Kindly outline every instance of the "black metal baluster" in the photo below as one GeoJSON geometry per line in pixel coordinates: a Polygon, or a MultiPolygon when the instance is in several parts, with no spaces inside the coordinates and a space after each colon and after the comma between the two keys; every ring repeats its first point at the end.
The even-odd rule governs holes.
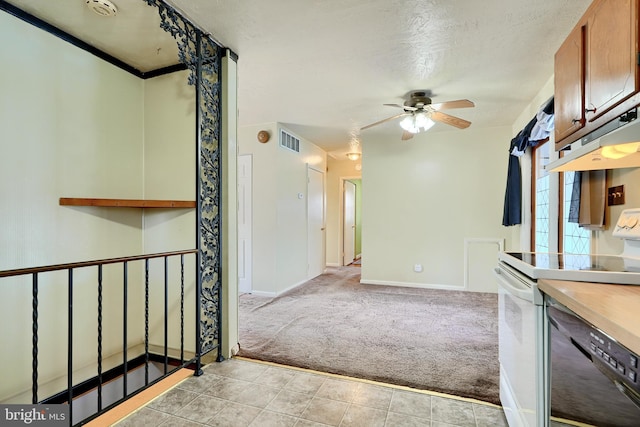
{"type": "Polygon", "coordinates": [[[164,258],[164,374],[166,375],[168,371],[168,258],[166,255],[164,258]]]}
{"type": "Polygon", "coordinates": [[[127,336],[127,316],[128,294],[128,262],[124,260],[123,267],[123,398],[126,398],[127,394],[127,373],[128,369],[127,362],[127,345],[128,341],[127,336]]]}
{"type": "Polygon", "coordinates": [[[33,272],[32,281],[32,404],[37,404],[38,400],[37,396],[38,394],[38,303],[38,274],[33,272]]]}
{"type": "Polygon", "coordinates": [[[98,333],[97,364],[98,374],[97,397],[98,413],[102,410],[102,335],[102,320],[103,303],[102,299],[103,295],[103,266],[101,263],[98,267],[98,333]]]}
{"type": "Polygon", "coordinates": [[[73,269],[69,267],[68,272],[68,353],[67,378],[69,414],[69,426],[73,425],[73,351],[73,269]]]}
{"type": "Polygon", "coordinates": [[[145,262],[145,385],[148,385],[149,379],[149,259],[146,259],[145,262]]]}
{"type": "Polygon", "coordinates": [[[181,322],[180,331],[181,332],[180,339],[180,343],[181,347],[180,352],[180,361],[181,365],[184,364],[184,254],[180,254],[181,272],[181,277],[180,281],[181,285],[180,315],[181,322]]]}
{"type": "Polygon", "coordinates": [[[201,311],[202,277],[203,271],[201,259],[202,255],[202,233],[201,229],[202,225],[201,165],[202,161],[201,144],[202,139],[201,114],[202,90],[200,81],[202,77],[202,54],[201,47],[202,41],[201,32],[197,30],[195,47],[196,53],[195,105],[196,137],[196,226],[196,264],[195,268],[196,274],[196,290],[195,294],[196,312],[196,365],[194,375],[199,376],[203,374],[201,366],[202,339],[201,334],[201,311]]]}

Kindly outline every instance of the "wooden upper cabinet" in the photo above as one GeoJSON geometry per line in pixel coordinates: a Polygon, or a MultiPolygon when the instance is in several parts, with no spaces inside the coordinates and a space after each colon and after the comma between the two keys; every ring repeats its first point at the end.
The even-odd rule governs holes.
{"type": "Polygon", "coordinates": [[[640,104],[640,79],[639,0],[595,0],[591,5],[555,55],[555,132],[556,150],[560,150],[569,144],[581,138],[640,104]]]}
{"type": "Polygon", "coordinates": [[[584,87],[584,65],[585,61],[584,42],[584,26],[577,26],[570,34],[555,55],[555,70],[562,70],[554,75],[555,92],[554,96],[555,124],[555,140],[560,141],[583,127],[585,122],[584,87]]]}
{"type": "Polygon", "coordinates": [[[587,24],[587,66],[586,70],[587,114],[587,120],[592,121],[596,120],[613,107],[638,91],[637,41],[638,37],[637,8],[637,0],[601,0],[596,4],[587,24]]]}

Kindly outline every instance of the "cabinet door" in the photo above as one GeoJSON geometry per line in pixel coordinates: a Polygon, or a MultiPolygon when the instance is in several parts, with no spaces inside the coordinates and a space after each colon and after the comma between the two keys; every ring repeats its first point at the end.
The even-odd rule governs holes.
{"type": "Polygon", "coordinates": [[[555,141],[558,142],[565,138],[584,126],[585,121],[584,114],[585,109],[584,86],[584,58],[585,54],[584,47],[584,26],[577,26],[570,34],[555,55],[554,94],[555,126],[555,141]]]}
{"type": "Polygon", "coordinates": [[[638,0],[600,0],[589,17],[587,28],[587,42],[586,107],[588,111],[586,117],[590,122],[595,120],[614,106],[638,91],[638,66],[636,62],[637,52],[636,44],[638,39],[637,16],[637,6],[638,0]]]}

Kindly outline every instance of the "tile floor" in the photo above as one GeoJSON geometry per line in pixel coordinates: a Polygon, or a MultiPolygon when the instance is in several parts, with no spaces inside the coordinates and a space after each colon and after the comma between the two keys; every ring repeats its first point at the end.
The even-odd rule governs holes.
{"type": "Polygon", "coordinates": [[[414,391],[408,389],[367,382],[235,358],[223,362],[207,365],[202,376],[189,378],[118,423],[117,427],[142,426],[202,426],[313,427],[334,426],[391,427],[414,426],[443,427],[458,426],[481,427],[507,427],[501,407],[414,391]]]}

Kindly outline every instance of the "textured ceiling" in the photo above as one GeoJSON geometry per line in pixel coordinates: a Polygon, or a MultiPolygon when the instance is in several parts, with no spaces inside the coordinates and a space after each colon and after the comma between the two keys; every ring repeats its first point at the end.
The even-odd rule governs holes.
{"type": "MultiPolygon", "coordinates": [[[[217,40],[238,54],[239,126],[277,122],[285,123],[295,132],[332,152],[341,153],[349,150],[349,142],[354,139],[366,142],[367,137],[378,133],[398,140],[401,132],[396,120],[359,132],[360,127],[393,115],[399,111],[381,104],[403,102],[403,96],[415,89],[431,90],[433,103],[466,98],[476,103],[476,108],[448,111],[472,122],[471,128],[510,125],[552,75],[554,53],[592,0],[251,0],[168,0],[177,8],[217,40]]],[[[86,9],[84,0],[12,0],[13,4],[79,37],[144,71],[176,63],[175,46],[158,27],[158,14],[142,0],[113,0],[119,10],[118,16],[108,18],[100,17],[86,9]]],[[[440,123],[414,139],[427,138],[430,132],[448,131],[465,132],[440,123]]]]}

